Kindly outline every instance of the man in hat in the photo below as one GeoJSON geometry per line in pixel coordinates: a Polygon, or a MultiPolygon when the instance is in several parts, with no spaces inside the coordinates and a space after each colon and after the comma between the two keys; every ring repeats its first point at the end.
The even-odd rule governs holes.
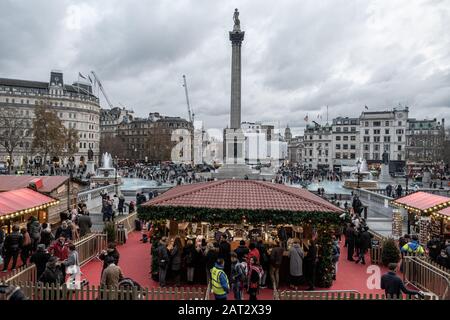
{"type": "Polygon", "coordinates": [[[39,244],[37,247],[37,251],[32,255],[30,259],[30,263],[34,263],[36,266],[36,270],[37,278],[38,280],[44,271],[45,271],[46,265],[49,260],[51,256],[46,250],[45,245],[45,244],[39,244]]]}

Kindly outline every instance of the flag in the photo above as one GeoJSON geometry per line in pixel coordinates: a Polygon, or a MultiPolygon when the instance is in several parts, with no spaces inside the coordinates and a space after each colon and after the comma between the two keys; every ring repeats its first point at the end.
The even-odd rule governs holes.
{"type": "Polygon", "coordinates": [[[369,109],[367,105],[365,105],[365,109],[368,110],[369,109]]]}
{"type": "Polygon", "coordinates": [[[91,84],[93,83],[93,82],[89,75],[88,74],[88,78],[91,84]]]}
{"type": "Polygon", "coordinates": [[[84,79],[86,79],[85,75],[84,77],[79,71],[79,77],[80,77],[84,79]]]}
{"type": "Polygon", "coordinates": [[[304,121],[307,122],[308,122],[308,116],[307,114],[304,118],[304,121]]]}

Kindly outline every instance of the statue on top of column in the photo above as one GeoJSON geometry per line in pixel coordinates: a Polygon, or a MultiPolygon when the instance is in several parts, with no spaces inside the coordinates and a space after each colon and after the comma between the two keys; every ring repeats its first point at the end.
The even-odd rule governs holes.
{"type": "Polygon", "coordinates": [[[236,7],[233,18],[234,22],[234,31],[240,31],[240,27],[239,12],[237,8],[236,7]]]}

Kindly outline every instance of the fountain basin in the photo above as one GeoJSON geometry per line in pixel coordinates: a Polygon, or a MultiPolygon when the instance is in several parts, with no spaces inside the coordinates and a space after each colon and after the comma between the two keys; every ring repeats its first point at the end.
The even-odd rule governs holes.
{"type": "MultiPolygon", "coordinates": [[[[377,181],[373,180],[360,180],[359,182],[359,186],[361,188],[368,189],[373,188],[371,189],[376,189],[378,188],[378,184],[377,181]]],[[[358,187],[358,179],[347,179],[343,181],[345,182],[344,183],[343,187],[346,188],[350,189],[358,187]]]]}
{"type": "Polygon", "coordinates": [[[134,197],[138,193],[148,193],[152,191],[157,191],[158,193],[162,193],[168,190],[174,186],[168,183],[162,183],[160,184],[153,180],[147,180],[136,178],[122,178],[123,183],[120,187],[120,190],[123,195],[127,197],[134,197]]]}

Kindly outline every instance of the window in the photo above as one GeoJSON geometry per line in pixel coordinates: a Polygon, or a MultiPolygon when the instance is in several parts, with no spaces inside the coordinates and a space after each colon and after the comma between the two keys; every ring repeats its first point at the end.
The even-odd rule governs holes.
{"type": "Polygon", "coordinates": [[[368,135],[369,135],[369,129],[365,129],[365,134],[368,135]]]}
{"type": "Polygon", "coordinates": [[[373,126],[377,127],[381,126],[381,121],[374,121],[373,124],[373,126]]]}
{"type": "Polygon", "coordinates": [[[346,141],[348,141],[348,136],[343,136],[343,140],[346,141]]]}
{"type": "Polygon", "coordinates": [[[373,153],[373,159],[376,160],[380,160],[380,157],[379,153],[373,153]]]}
{"type": "Polygon", "coordinates": [[[398,136],[398,142],[402,142],[402,136],[398,136]]]}
{"type": "Polygon", "coordinates": [[[350,155],[350,159],[355,159],[356,158],[356,154],[355,153],[351,153],[350,155]]]}
{"type": "Polygon", "coordinates": [[[341,127],[336,127],[336,132],[341,132],[341,127]]]}
{"type": "Polygon", "coordinates": [[[356,132],[356,127],[351,127],[351,132],[356,132]]]}
{"type": "Polygon", "coordinates": [[[369,146],[370,145],[366,144],[364,146],[364,151],[369,151],[369,146]]]}
{"type": "Polygon", "coordinates": [[[356,148],[356,145],[350,145],[350,149],[353,150],[357,149],[356,148]]]}
{"type": "Polygon", "coordinates": [[[404,130],[402,129],[397,129],[396,132],[398,134],[403,134],[404,132],[404,130]]]}
{"type": "Polygon", "coordinates": [[[366,142],[370,142],[370,136],[364,136],[363,140],[364,139],[363,141],[366,142]]]}
{"type": "Polygon", "coordinates": [[[374,147],[374,151],[379,151],[380,150],[380,146],[377,144],[375,144],[374,147]]]}
{"type": "Polygon", "coordinates": [[[344,127],[343,131],[346,132],[348,132],[349,127],[348,129],[348,127],[344,127]]]}
{"type": "Polygon", "coordinates": [[[348,154],[346,153],[343,154],[343,159],[348,159],[348,154]]]}
{"type": "Polygon", "coordinates": [[[398,145],[398,151],[401,151],[402,150],[402,146],[400,145],[398,145]]]}
{"type": "Polygon", "coordinates": [[[349,150],[348,149],[348,144],[343,144],[343,149],[349,150]]]}
{"type": "Polygon", "coordinates": [[[365,121],[365,126],[368,127],[369,126],[369,122],[367,121],[365,121]]]}
{"type": "Polygon", "coordinates": [[[352,141],[356,141],[356,136],[351,136],[350,139],[352,141]]]}
{"type": "Polygon", "coordinates": [[[384,136],[384,142],[390,142],[390,136],[384,136]]]}
{"type": "Polygon", "coordinates": [[[379,135],[380,133],[380,129],[375,129],[374,132],[375,135],[379,135]]]}
{"type": "Polygon", "coordinates": [[[402,121],[398,121],[398,126],[402,126],[402,121]]]}
{"type": "Polygon", "coordinates": [[[374,142],[380,142],[380,137],[379,136],[375,136],[374,138],[374,142]]]}
{"type": "Polygon", "coordinates": [[[336,141],[340,141],[341,140],[341,136],[336,136],[336,141]]]}
{"type": "Polygon", "coordinates": [[[336,153],[336,159],[340,159],[341,158],[341,154],[340,153],[336,153]]]}
{"type": "Polygon", "coordinates": [[[385,121],[385,126],[389,126],[389,121],[385,121]]]}
{"type": "Polygon", "coordinates": [[[337,150],[340,150],[341,149],[341,145],[339,144],[337,144],[336,147],[337,150]]]}
{"type": "Polygon", "coordinates": [[[389,129],[385,129],[385,134],[388,134],[386,135],[390,134],[390,130],[389,129]]]}

